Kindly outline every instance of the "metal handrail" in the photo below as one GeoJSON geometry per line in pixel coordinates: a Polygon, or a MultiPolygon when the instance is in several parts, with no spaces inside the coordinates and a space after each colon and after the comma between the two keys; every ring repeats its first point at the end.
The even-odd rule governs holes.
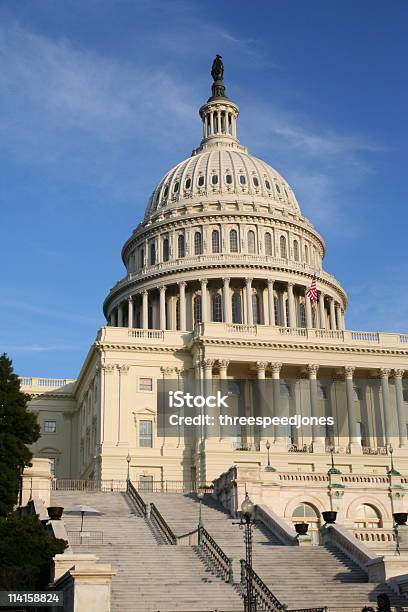
{"type": "Polygon", "coordinates": [[[162,534],[171,545],[177,545],[177,537],[172,530],[163,517],[154,503],[150,503],[150,520],[154,521],[162,534]]]}
{"type": "Polygon", "coordinates": [[[281,603],[259,576],[248,564],[245,559],[241,559],[241,583],[245,583],[249,579],[256,594],[258,600],[266,610],[273,612],[283,610],[287,610],[287,606],[281,603]]]}
{"type": "Polygon", "coordinates": [[[215,541],[203,526],[199,526],[199,541],[208,553],[216,566],[222,573],[226,582],[233,584],[234,580],[233,575],[232,561],[215,541]]]}
{"type": "Polygon", "coordinates": [[[126,484],[126,493],[131,497],[137,508],[141,512],[144,517],[146,516],[147,505],[146,504],[130,480],[128,480],[126,484]]]}

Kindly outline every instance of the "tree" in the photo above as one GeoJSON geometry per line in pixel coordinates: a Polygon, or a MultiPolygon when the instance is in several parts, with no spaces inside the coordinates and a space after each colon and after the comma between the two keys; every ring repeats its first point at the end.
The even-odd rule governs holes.
{"type": "Polygon", "coordinates": [[[0,516],[4,516],[11,512],[17,500],[21,475],[25,467],[29,465],[32,455],[27,446],[33,443],[39,438],[40,430],[36,415],[27,411],[27,406],[30,396],[21,391],[19,379],[13,370],[11,359],[4,353],[0,358],[0,516]]]}
{"type": "Polygon", "coordinates": [[[50,570],[52,558],[57,554],[62,554],[68,544],[65,540],[51,538],[36,516],[19,517],[11,515],[5,517],[0,517],[0,590],[43,590],[50,581],[50,570]]]}

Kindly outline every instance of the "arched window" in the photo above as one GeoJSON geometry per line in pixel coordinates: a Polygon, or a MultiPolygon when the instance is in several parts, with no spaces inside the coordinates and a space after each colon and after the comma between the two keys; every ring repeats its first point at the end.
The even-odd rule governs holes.
{"type": "Polygon", "coordinates": [[[241,174],[239,178],[240,184],[242,185],[246,185],[246,179],[245,175],[243,175],[241,174]]]}
{"type": "Polygon", "coordinates": [[[173,193],[177,193],[179,190],[179,185],[180,187],[179,181],[176,181],[173,186],[173,193]]]}
{"type": "Polygon", "coordinates": [[[213,230],[212,233],[212,252],[215,253],[219,253],[220,251],[220,238],[219,231],[217,230],[213,230]]]}
{"type": "Polygon", "coordinates": [[[185,182],[185,189],[190,189],[191,185],[191,178],[187,178],[185,182]]]}
{"type": "Polygon", "coordinates": [[[270,182],[266,179],[265,180],[265,186],[268,191],[270,191],[271,187],[271,186],[270,182]]]}
{"type": "Polygon", "coordinates": [[[280,188],[278,184],[275,184],[276,189],[279,194],[281,193],[281,192],[280,188]]]}
{"type": "Polygon", "coordinates": [[[139,258],[140,268],[142,268],[144,267],[144,250],[145,249],[141,248],[139,254],[140,260],[139,258]]]}
{"type": "Polygon", "coordinates": [[[155,242],[152,242],[150,246],[150,265],[154,265],[156,262],[156,246],[155,242]]]}
{"type": "Polygon", "coordinates": [[[225,181],[227,185],[231,185],[233,181],[232,179],[232,175],[231,174],[227,174],[225,177],[225,181]]]}
{"type": "Polygon", "coordinates": [[[253,324],[256,325],[260,324],[260,309],[259,296],[253,292],[252,297],[252,306],[253,324]]]}
{"type": "Polygon", "coordinates": [[[176,329],[179,330],[180,330],[180,308],[179,299],[177,299],[176,302],[176,329]]]}
{"type": "Polygon", "coordinates": [[[204,186],[204,175],[203,177],[202,175],[198,177],[198,186],[200,187],[204,186]]]}
{"type": "Polygon", "coordinates": [[[297,240],[294,240],[293,244],[293,248],[294,256],[295,261],[299,261],[299,244],[297,240]]]}
{"type": "Polygon", "coordinates": [[[201,255],[202,253],[202,236],[201,232],[197,231],[194,236],[194,249],[195,255],[201,255]]]}
{"type": "Polygon", "coordinates": [[[232,229],[230,232],[230,252],[235,253],[239,252],[238,251],[238,235],[236,230],[232,229]]]}
{"type": "Polygon", "coordinates": [[[304,303],[299,303],[298,312],[298,327],[306,327],[306,322],[305,307],[304,303]]]}
{"type": "Polygon", "coordinates": [[[169,260],[169,241],[168,237],[165,237],[163,240],[163,261],[165,261],[165,262],[169,260]]]}
{"type": "Polygon", "coordinates": [[[309,250],[307,245],[306,244],[304,248],[305,258],[305,262],[308,263],[309,263],[309,250]]]}
{"type": "Polygon", "coordinates": [[[196,296],[194,297],[193,308],[193,312],[194,326],[202,321],[202,300],[201,296],[196,296]]]}
{"type": "Polygon", "coordinates": [[[185,256],[185,238],[183,234],[180,234],[178,237],[178,257],[181,258],[185,256]]]}
{"type": "Polygon", "coordinates": [[[248,252],[251,253],[255,253],[255,235],[254,231],[250,230],[248,233],[248,252]]]}
{"type": "Polygon", "coordinates": [[[242,307],[240,291],[237,290],[233,292],[232,297],[232,322],[236,324],[241,324],[242,322],[242,307]]]}
{"type": "Polygon", "coordinates": [[[285,236],[281,236],[280,239],[280,254],[282,258],[287,259],[287,244],[285,236]]]}
{"type": "Polygon", "coordinates": [[[218,176],[217,174],[213,174],[211,178],[211,182],[213,186],[217,185],[218,183],[218,176]]]}
{"type": "Polygon", "coordinates": [[[293,524],[300,523],[305,523],[309,524],[309,532],[312,538],[312,542],[317,544],[319,536],[318,531],[320,523],[319,513],[310,504],[304,503],[300,503],[293,511],[291,519],[293,524]]]}
{"type": "Polygon", "coordinates": [[[272,248],[272,237],[270,233],[268,231],[265,235],[265,254],[268,256],[272,256],[273,253],[272,248]]]}
{"type": "Polygon", "coordinates": [[[354,522],[355,528],[362,529],[375,529],[381,527],[381,517],[377,510],[372,506],[368,504],[363,504],[357,508],[355,517],[354,522]]]}
{"type": "Polygon", "coordinates": [[[253,183],[255,187],[259,187],[259,180],[255,175],[253,178],[253,183]]]}
{"type": "Polygon", "coordinates": [[[218,293],[214,293],[212,297],[212,321],[215,322],[222,322],[222,298],[220,294],[218,293]]]}

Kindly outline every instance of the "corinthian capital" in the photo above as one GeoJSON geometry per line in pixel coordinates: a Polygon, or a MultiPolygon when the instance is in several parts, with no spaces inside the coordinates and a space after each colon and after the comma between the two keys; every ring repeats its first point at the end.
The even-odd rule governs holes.
{"type": "Polygon", "coordinates": [[[309,375],[309,377],[316,377],[319,369],[319,365],[315,364],[308,364],[307,368],[309,375]]]}
{"type": "Polygon", "coordinates": [[[202,367],[205,369],[212,369],[215,363],[215,360],[213,359],[203,359],[201,363],[202,367]]]}
{"type": "Polygon", "coordinates": [[[394,378],[402,378],[404,374],[405,370],[401,369],[395,369],[393,370],[394,378]]]}
{"type": "Polygon", "coordinates": [[[274,362],[270,364],[271,369],[273,374],[280,374],[280,371],[282,367],[282,363],[278,362],[274,362]]]}
{"type": "MultiPolygon", "coordinates": [[[[257,361],[256,363],[256,367],[258,371],[261,370],[265,370],[268,366],[268,362],[257,361]]],[[[276,364],[274,365],[278,365],[278,364],[276,364]]],[[[279,370],[280,372],[280,367],[279,370]]]]}
{"type": "Polygon", "coordinates": [[[385,368],[381,368],[380,370],[380,374],[381,378],[386,378],[387,380],[391,373],[391,369],[385,368]]]}
{"type": "Polygon", "coordinates": [[[348,379],[352,379],[354,374],[355,368],[354,366],[345,366],[344,370],[345,372],[345,378],[348,379]]]}

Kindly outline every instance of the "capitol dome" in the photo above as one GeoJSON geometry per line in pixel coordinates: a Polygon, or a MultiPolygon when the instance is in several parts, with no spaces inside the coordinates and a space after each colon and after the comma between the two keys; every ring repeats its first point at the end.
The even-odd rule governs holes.
{"type": "Polygon", "coordinates": [[[220,322],[239,325],[276,325],[284,329],[314,327],[338,331],[344,329],[344,315],[347,305],[346,293],[335,278],[323,270],[322,264],[325,253],[325,242],[310,222],[303,216],[291,186],[272,166],[250,154],[237,137],[238,106],[226,95],[223,79],[224,67],[218,55],[212,69],[213,82],[211,96],[199,110],[202,123],[202,140],[191,156],[176,165],[163,176],[150,197],[143,220],[134,231],[122,249],[122,258],[128,274],[111,289],[104,303],[104,312],[110,325],[152,329],[168,329],[191,330],[200,322],[220,322]],[[318,286],[318,304],[311,304],[306,292],[315,276],[318,286]]]}

